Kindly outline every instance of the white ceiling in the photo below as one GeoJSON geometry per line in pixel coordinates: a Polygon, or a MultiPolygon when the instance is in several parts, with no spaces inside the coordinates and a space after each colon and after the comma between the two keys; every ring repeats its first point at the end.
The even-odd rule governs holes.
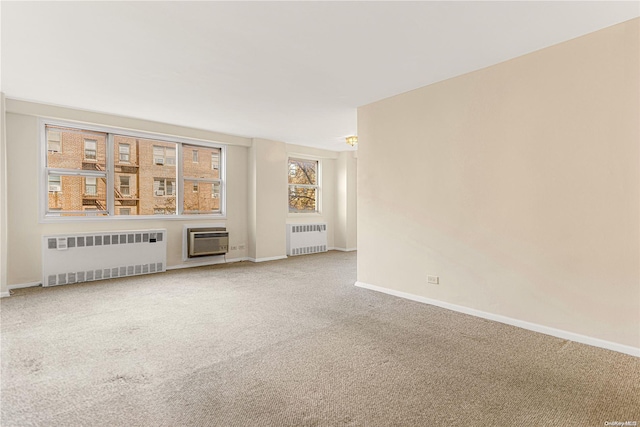
{"type": "Polygon", "coordinates": [[[152,120],[250,137],[257,137],[335,150],[348,149],[343,137],[357,132],[356,107],[509,59],[639,16],[638,2],[272,2],[1,2],[1,88],[7,97],[48,103],[152,120]]]}

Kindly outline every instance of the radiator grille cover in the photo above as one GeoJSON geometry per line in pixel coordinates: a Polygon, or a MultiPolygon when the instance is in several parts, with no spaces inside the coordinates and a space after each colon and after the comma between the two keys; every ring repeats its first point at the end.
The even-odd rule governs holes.
{"type": "Polygon", "coordinates": [[[53,286],[159,272],[166,271],[166,229],[157,230],[119,231],[43,236],[43,286],[53,286]]]}
{"type": "Polygon", "coordinates": [[[316,253],[327,251],[327,225],[322,222],[317,224],[287,224],[287,255],[292,256],[316,253]]]}

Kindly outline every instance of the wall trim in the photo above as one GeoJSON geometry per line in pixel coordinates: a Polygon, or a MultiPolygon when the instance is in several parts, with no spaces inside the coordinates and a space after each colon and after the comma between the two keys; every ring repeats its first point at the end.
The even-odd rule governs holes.
{"type": "Polygon", "coordinates": [[[357,251],[357,249],[356,247],[352,248],[343,248],[333,247],[329,247],[328,250],[334,250],[338,251],[347,252],[357,251]]]}
{"type": "Polygon", "coordinates": [[[288,259],[287,258],[286,254],[285,256],[266,257],[264,258],[246,258],[246,260],[257,263],[262,262],[272,261],[284,259],[288,259]]]}
{"type": "Polygon", "coordinates": [[[218,255],[219,259],[213,259],[215,260],[210,259],[206,261],[199,262],[195,262],[179,264],[171,266],[167,266],[166,271],[172,270],[181,269],[187,268],[213,265],[222,264],[239,262],[248,260],[248,258],[244,257],[225,259],[218,255]]]}
{"type": "Polygon", "coordinates": [[[0,292],[0,298],[10,297],[10,295],[9,291],[5,291],[7,292],[0,292]]]}
{"type": "Polygon", "coordinates": [[[450,310],[518,327],[540,333],[576,342],[606,349],[626,354],[640,358],[640,348],[625,345],[554,328],[529,322],[458,305],[417,295],[356,281],[355,286],[383,293],[418,302],[436,306],[450,310]]]}
{"type": "Polygon", "coordinates": [[[30,282],[18,284],[8,285],[8,289],[11,290],[25,288],[41,286],[43,282],[39,281],[35,281],[37,282],[30,282]]]}

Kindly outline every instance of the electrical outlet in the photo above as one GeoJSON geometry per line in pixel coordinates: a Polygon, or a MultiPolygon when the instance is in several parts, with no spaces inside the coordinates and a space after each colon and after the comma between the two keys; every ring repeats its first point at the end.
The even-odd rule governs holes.
{"type": "Polygon", "coordinates": [[[237,246],[232,246],[231,245],[230,250],[234,251],[232,250],[237,250],[237,246]]]}
{"type": "Polygon", "coordinates": [[[242,244],[238,246],[239,251],[240,250],[244,250],[245,248],[245,244],[242,244]]]}
{"type": "Polygon", "coordinates": [[[432,284],[439,284],[439,276],[435,276],[429,275],[427,277],[427,283],[432,284]]]}

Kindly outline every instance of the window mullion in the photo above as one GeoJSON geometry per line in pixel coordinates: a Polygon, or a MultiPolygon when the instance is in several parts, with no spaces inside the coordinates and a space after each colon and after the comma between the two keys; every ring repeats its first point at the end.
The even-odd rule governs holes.
{"type": "Polygon", "coordinates": [[[114,135],[110,132],[107,136],[106,145],[106,168],[107,172],[106,183],[106,197],[108,216],[115,216],[115,199],[114,188],[115,182],[114,149],[114,135]]]}
{"type": "Polygon", "coordinates": [[[183,215],[184,205],[184,188],[183,165],[183,143],[176,143],[176,171],[177,175],[176,180],[176,215],[183,215]]]}

